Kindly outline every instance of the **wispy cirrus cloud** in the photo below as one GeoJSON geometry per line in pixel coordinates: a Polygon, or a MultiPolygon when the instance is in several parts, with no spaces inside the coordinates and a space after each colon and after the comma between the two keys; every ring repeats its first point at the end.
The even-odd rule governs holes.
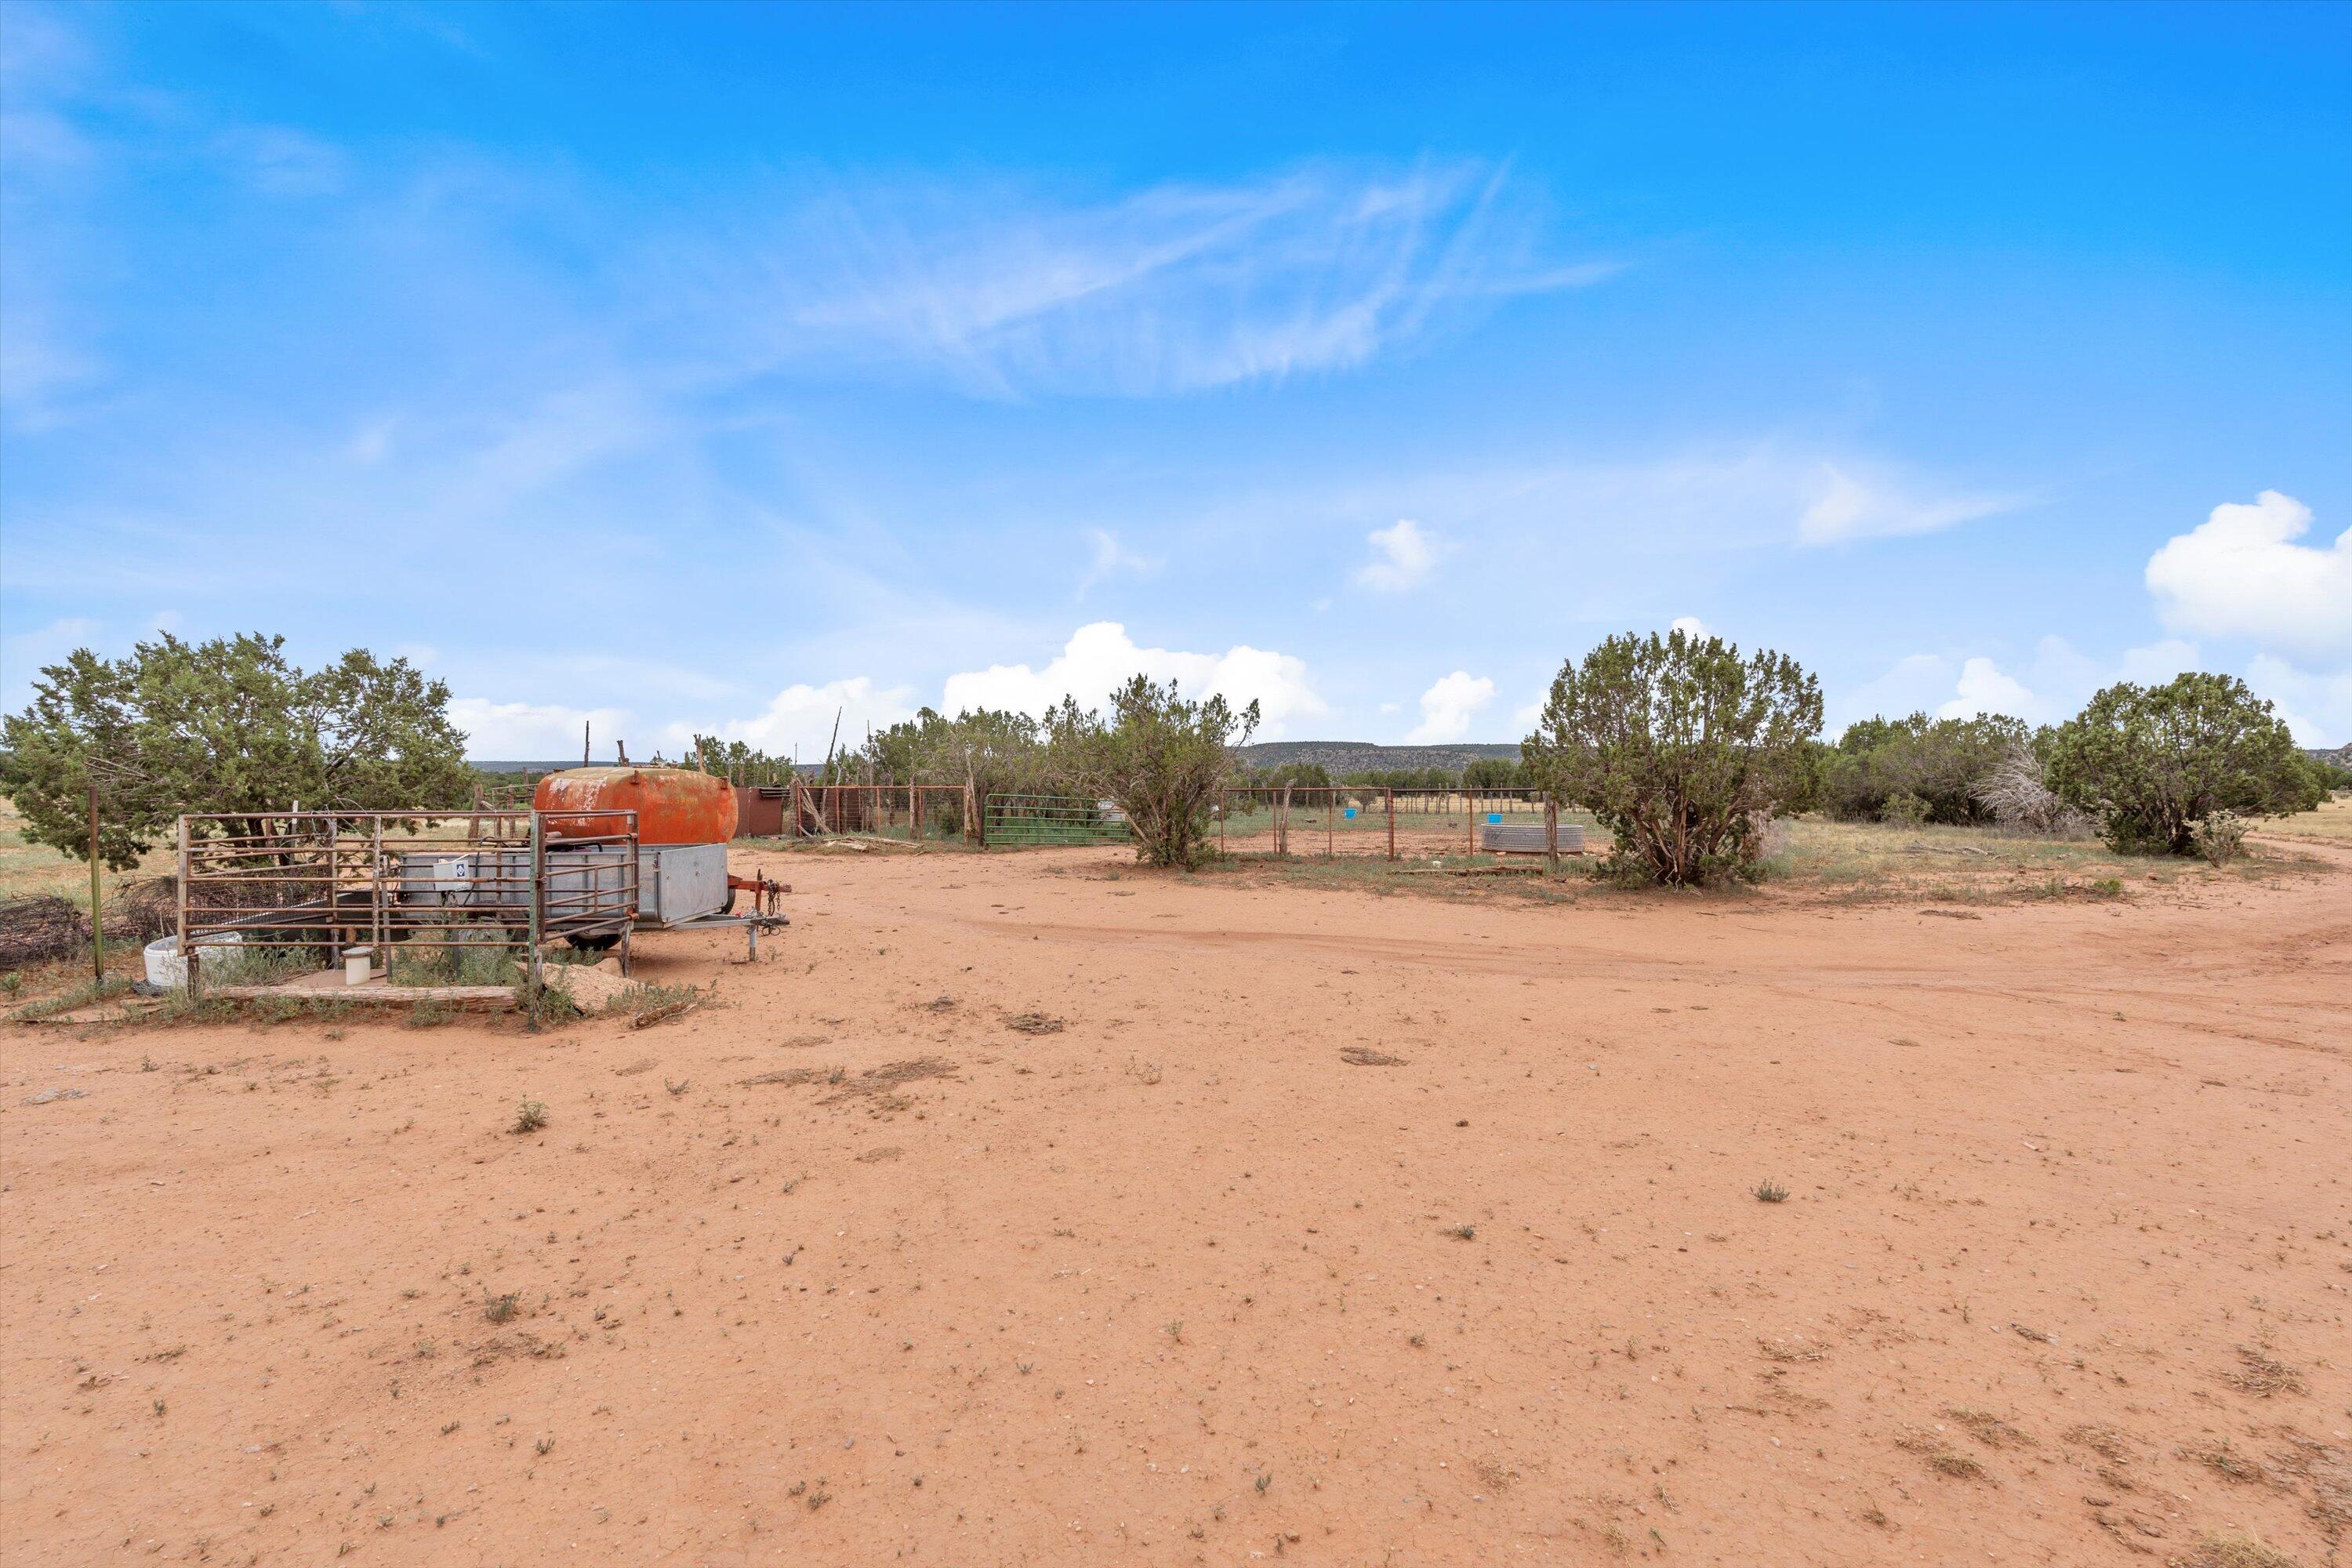
{"type": "Polygon", "coordinates": [[[725,258],[687,237],[670,259],[700,278],[774,366],[814,362],[917,374],[992,399],[1057,395],[1146,396],[1355,367],[1436,331],[1444,321],[1500,298],[1591,286],[1621,268],[1613,260],[1565,261],[1547,254],[1531,212],[1498,166],[1431,161],[1402,171],[1315,167],[1227,184],[1169,183],[1097,200],[1036,191],[1008,182],[825,187],[784,205],[790,216],[772,237],[725,258]]]}
{"type": "Polygon", "coordinates": [[[1145,555],[1127,548],[1117,534],[1107,529],[1096,528],[1087,531],[1091,548],[1090,559],[1079,580],[1076,595],[1082,600],[1094,587],[1120,576],[1145,580],[1158,574],[1167,565],[1164,558],[1145,555]]]}
{"type": "Polygon", "coordinates": [[[1912,535],[1937,531],[1964,522],[2019,510],[2035,499],[2024,493],[1973,493],[1926,489],[1899,474],[1822,461],[1812,500],[1800,521],[1799,542],[1813,546],[1858,538],[1912,535]]]}

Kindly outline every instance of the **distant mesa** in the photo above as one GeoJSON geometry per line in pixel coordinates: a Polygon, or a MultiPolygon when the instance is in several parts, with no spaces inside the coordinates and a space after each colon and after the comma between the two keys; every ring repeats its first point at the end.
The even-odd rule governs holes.
{"type": "Polygon", "coordinates": [[[1344,773],[1433,769],[1457,771],[1478,760],[1519,761],[1522,748],[1517,743],[1469,743],[1444,745],[1379,745],[1368,742],[1266,742],[1237,748],[1236,756],[1254,769],[1268,769],[1291,764],[1318,764],[1335,777],[1344,773]]]}

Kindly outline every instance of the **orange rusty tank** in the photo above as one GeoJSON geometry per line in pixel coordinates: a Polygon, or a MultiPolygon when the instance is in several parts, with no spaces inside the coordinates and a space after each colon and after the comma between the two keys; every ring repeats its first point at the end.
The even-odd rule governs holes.
{"type": "Polygon", "coordinates": [[[583,767],[550,774],[539,780],[534,791],[533,807],[550,815],[546,826],[551,840],[596,837],[625,831],[625,819],[590,816],[563,816],[562,812],[636,811],[639,843],[646,845],[724,844],[735,836],[738,808],[734,791],[725,778],[679,767],[583,767]]]}

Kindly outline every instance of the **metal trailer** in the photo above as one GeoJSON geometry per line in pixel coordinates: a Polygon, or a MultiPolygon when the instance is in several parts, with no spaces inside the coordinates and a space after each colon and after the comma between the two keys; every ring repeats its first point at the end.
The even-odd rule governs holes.
{"type": "MultiPolygon", "coordinates": [[[[727,844],[635,846],[636,868],[635,927],[640,931],[703,931],[740,928],[746,932],[749,956],[756,960],[758,935],[787,926],[790,921],[776,904],[784,889],[772,880],[733,878],[727,869],[727,844]],[[755,894],[752,910],[735,913],[738,892],[747,890],[755,894]]],[[[560,843],[549,846],[550,878],[564,851],[560,843]]],[[[613,945],[610,936],[575,942],[583,949],[613,945]]],[[[609,849],[587,851],[591,855],[618,853],[609,849]]]]}

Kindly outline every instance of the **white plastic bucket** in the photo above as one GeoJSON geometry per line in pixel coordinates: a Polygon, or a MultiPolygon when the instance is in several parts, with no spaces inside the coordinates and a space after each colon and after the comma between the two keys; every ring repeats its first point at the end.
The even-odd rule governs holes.
{"type": "Polygon", "coordinates": [[[343,949],[343,961],[346,984],[351,985],[365,984],[372,976],[373,947],[362,944],[343,949]]]}
{"type": "MultiPolygon", "coordinates": [[[[184,989],[187,984],[186,963],[179,952],[179,938],[175,935],[167,935],[148,943],[143,950],[146,976],[149,984],[167,989],[184,989]]],[[[226,932],[199,938],[196,945],[206,957],[216,961],[223,951],[241,946],[241,933],[226,932]]]]}

